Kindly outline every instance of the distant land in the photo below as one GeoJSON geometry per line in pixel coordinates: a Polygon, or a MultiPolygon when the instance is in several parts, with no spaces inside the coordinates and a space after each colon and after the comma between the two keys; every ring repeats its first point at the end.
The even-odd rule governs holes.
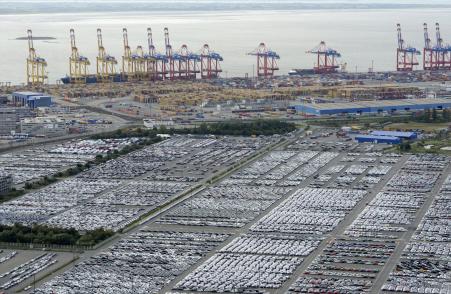
{"type": "Polygon", "coordinates": [[[427,1],[411,0],[404,1],[396,0],[363,0],[359,1],[351,0],[339,0],[335,1],[327,0],[322,1],[300,0],[203,0],[196,1],[190,0],[170,0],[166,1],[156,0],[142,1],[144,0],[133,0],[127,1],[121,0],[105,1],[93,0],[63,1],[65,0],[54,1],[48,0],[22,1],[0,0],[0,15],[15,14],[67,13],[100,12],[123,12],[150,11],[154,12],[159,11],[199,12],[204,11],[233,11],[254,10],[319,10],[330,9],[334,10],[353,9],[413,9],[436,8],[449,8],[451,5],[448,0],[431,0],[427,1]]]}
{"type": "MultiPolygon", "coordinates": [[[[44,37],[32,37],[34,41],[35,40],[43,41],[52,40],[56,40],[56,38],[54,37],[48,37],[42,36],[44,37]]],[[[28,40],[28,37],[18,37],[16,38],[14,39],[16,40],[28,40]]]]}

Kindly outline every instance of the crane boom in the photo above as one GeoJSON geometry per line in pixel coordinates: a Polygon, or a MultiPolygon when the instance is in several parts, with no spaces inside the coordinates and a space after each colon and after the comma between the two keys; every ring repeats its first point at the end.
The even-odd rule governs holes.
{"type": "Polygon", "coordinates": [[[438,48],[442,48],[443,46],[443,39],[441,37],[439,23],[436,23],[436,45],[438,48]]]}
{"type": "Polygon", "coordinates": [[[425,47],[426,49],[430,49],[431,47],[431,39],[429,37],[427,25],[428,24],[424,23],[424,37],[425,47]]]}
{"type": "Polygon", "coordinates": [[[168,56],[172,56],[172,47],[170,43],[169,35],[169,31],[168,28],[164,28],[165,42],[166,55],[168,56]]]}
{"type": "Polygon", "coordinates": [[[32,32],[31,29],[27,29],[28,51],[29,49],[28,57],[26,61],[27,65],[27,84],[35,86],[36,85],[41,85],[45,83],[47,79],[47,75],[46,71],[47,63],[45,59],[41,57],[37,56],[35,48],[34,48],[32,32]]]}
{"type": "Polygon", "coordinates": [[[149,27],[148,29],[147,27],[148,44],[149,55],[153,57],[154,55],[155,57],[155,47],[153,43],[153,36],[151,28],[149,27]]]}
{"type": "Polygon", "coordinates": [[[99,54],[99,58],[103,58],[105,53],[103,45],[103,41],[101,29],[99,27],[97,30],[97,38],[99,54]]]}
{"type": "Polygon", "coordinates": [[[402,38],[401,26],[398,22],[397,27],[397,31],[398,45],[398,49],[404,49],[404,40],[402,38]]]}
{"type": "Polygon", "coordinates": [[[30,57],[34,52],[34,47],[32,33],[31,29],[28,29],[27,32],[28,45],[30,57]]]}

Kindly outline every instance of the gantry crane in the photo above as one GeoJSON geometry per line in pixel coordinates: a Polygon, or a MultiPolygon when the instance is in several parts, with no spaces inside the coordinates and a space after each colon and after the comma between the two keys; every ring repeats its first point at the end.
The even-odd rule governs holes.
{"type": "Polygon", "coordinates": [[[100,28],[97,29],[98,51],[98,55],[96,59],[97,69],[97,77],[99,82],[113,81],[116,75],[116,68],[117,62],[116,58],[107,54],[103,45],[102,33],[100,28]]]}
{"type": "Polygon", "coordinates": [[[446,51],[443,45],[443,40],[441,37],[439,23],[436,23],[436,44],[434,49],[436,64],[437,62],[437,68],[435,69],[444,69],[445,65],[445,59],[446,51]]]}
{"type": "Polygon", "coordinates": [[[133,76],[135,80],[142,80],[146,77],[147,73],[146,67],[147,65],[147,60],[148,58],[144,55],[144,51],[142,46],[138,45],[136,50],[132,53],[133,68],[134,76],[133,76]]]}
{"type": "Polygon", "coordinates": [[[76,43],[74,29],[70,29],[71,51],[71,55],[69,59],[70,69],[70,79],[71,83],[86,83],[87,78],[88,74],[88,66],[91,64],[88,58],[80,55],[76,46],[76,43]]]}
{"type": "Polygon", "coordinates": [[[335,73],[339,67],[337,60],[341,55],[337,50],[327,47],[326,43],[322,40],[319,45],[312,49],[306,52],[310,54],[314,54],[317,56],[316,61],[314,68],[314,72],[320,74],[335,73]]]}
{"type": "Polygon", "coordinates": [[[426,70],[433,70],[434,68],[434,51],[431,44],[431,40],[429,37],[428,29],[427,27],[427,23],[423,23],[424,35],[424,39],[423,60],[423,69],[426,70]]]}
{"type": "Polygon", "coordinates": [[[441,37],[439,23],[436,23],[436,38],[435,43],[433,46],[430,38],[428,32],[427,25],[428,24],[424,23],[424,43],[425,41],[423,52],[424,57],[423,60],[423,69],[435,71],[436,70],[451,70],[451,46],[445,45],[443,40],[441,37]]]}
{"type": "MultiPolygon", "coordinates": [[[[151,27],[147,29],[148,35],[148,47],[147,69],[148,74],[151,80],[166,80],[168,73],[168,65],[169,61],[167,57],[166,53],[168,53],[167,43],[165,41],[166,49],[165,54],[158,53],[153,43],[153,39],[151,27]]],[[[172,48],[170,48],[171,53],[172,55],[172,48]]],[[[167,28],[164,32],[166,33],[167,28]]]]}
{"type": "Polygon", "coordinates": [[[420,51],[413,47],[405,45],[405,41],[402,37],[401,28],[400,24],[397,24],[397,39],[398,43],[397,54],[397,71],[412,71],[414,67],[419,64],[416,57],[417,55],[421,55],[420,51]]]}
{"type": "Polygon", "coordinates": [[[148,53],[144,55],[144,57],[146,61],[146,67],[147,77],[151,80],[155,80],[157,77],[157,66],[156,51],[155,47],[153,43],[153,37],[151,27],[147,28],[148,49],[148,53]]]}
{"type": "Polygon", "coordinates": [[[124,52],[122,58],[122,76],[124,80],[128,78],[131,79],[135,78],[134,77],[134,65],[133,65],[131,49],[128,43],[128,36],[127,29],[123,27],[123,46],[124,52]]]}
{"type": "Polygon", "coordinates": [[[436,23],[436,44],[435,48],[436,53],[437,69],[442,70],[451,70],[451,46],[449,45],[445,45],[443,40],[441,37],[440,28],[439,23],[436,23]]]}
{"type": "Polygon", "coordinates": [[[179,79],[196,79],[197,75],[200,71],[198,68],[198,64],[201,60],[200,56],[194,53],[189,50],[187,45],[182,45],[181,49],[177,53],[173,55],[174,60],[177,60],[178,76],[179,79]]]}
{"type": "Polygon", "coordinates": [[[204,79],[211,79],[219,77],[219,73],[223,72],[222,71],[220,64],[223,60],[222,56],[219,54],[210,50],[210,48],[208,44],[204,44],[204,46],[202,47],[200,56],[201,60],[201,78],[204,79]]]}
{"type": "Polygon", "coordinates": [[[273,76],[275,71],[280,69],[279,68],[276,61],[280,59],[280,56],[275,52],[270,50],[264,43],[260,43],[258,47],[253,51],[247,54],[257,57],[257,76],[266,78],[273,76]]]}
{"type": "Polygon", "coordinates": [[[144,52],[142,46],[137,46],[136,50],[132,52],[128,40],[128,33],[126,28],[123,28],[123,38],[124,54],[122,57],[122,76],[123,80],[135,81],[143,79],[145,75],[146,71],[145,67],[146,65],[146,60],[144,57],[144,52]]]}
{"type": "Polygon", "coordinates": [[[48,77],[46,71],[47,63],[45,59],[37,55],[34,47],[33,40],[32,31],[27,29],[28,46],[29,54],[27,60],[27,84],[33,86],[46,84],[45,83],[48,77]]]}
{"type": "Polygon", "coordinates": [[[172,44],[171,46],[169,36],[169,32],[168,28],[164,28],[165,44],[166,60],[167,58],[168,67],[166,70],[168,71],[169,77],[170,80],[174,80],[178,71],[178,69],[176,69],[176,62],[173,55],[172,44]]]}

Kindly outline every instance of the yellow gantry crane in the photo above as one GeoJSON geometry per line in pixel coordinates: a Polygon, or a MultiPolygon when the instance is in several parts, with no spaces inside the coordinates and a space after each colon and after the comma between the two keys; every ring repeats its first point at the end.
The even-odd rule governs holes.
{"type": "Polygon", "coordinates": [[[152,29],[149,27],[148,29],[147,27],[148,48],[148,54],[145,55],[146,63],[146,67],[147,77],[151,79],[151,80],[155,80],[156,79],[157,67],[156,50],[153,41],[152,29]]]}
{"type": "Polygon", "coordinates": [[[126,28],[123,28],[123,39],[124,53],[122,57],[122,74],[124,79],[133,79],[133,66],[132,55],[130,47],[128,43],[128,33],[126,28]]]}
{"type": "Polygon", "coordinates": [[[146,67],[147,61],[142,46],[138,45],[136,51],[132,53],[132,58],[134,66],[134,78],[138,80],[143,80],[147,73],[146,72],[146,67]]]}
{"type": "Polygon", "coordinates": [[[71,83],[85,83],[88,75],[88,66],[91,64],[88,58],[80,55],[76,46],[75,36],[74,29],[70,29],[71,49],[71,55],[69,59],[70,67],[70,79],[71,83]]]}
{"type": "Polygon", "coordinates": [[[114,57],[107,54],[103,45],[102,33],[100,28],[97,29],[98,49],[98,55],[96,59],[97,69],[97,77],[99,82],[113,81],[116,74],[116,69],[117,61],[114,57]]]}
{"type": "Polygon", "coordinates": [[[47,63],[45,59],[37,56],[36,51],[34,48],[32,33],[31,29],[27,30],[28,44],[29,54],[27,60],[27,84],[32,86],[45,84],[48,77],[46,71],[47,63]]]}
{"type": "Polygon", "coordinates": [[[146,62],[147,62],[145,58],[144,53],[142,46],[137,46],[137,49],[132,53],[128,40],[128,33],[126,28],[123,28],[123,38],[124,54],[122,57],[122,75],[124,80],[134,81],[138,80],[142,80],[146,74],[146,62]]]}

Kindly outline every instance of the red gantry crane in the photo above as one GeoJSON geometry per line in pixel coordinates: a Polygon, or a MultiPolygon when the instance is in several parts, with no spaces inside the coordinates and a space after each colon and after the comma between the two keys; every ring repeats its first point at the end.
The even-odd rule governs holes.
{"type": "Polygon", "coordinates": [[[253,51],[247,54],[249,55],[257,57],[257,76],[266,78],[274,76],[275,71],[280,70],[277,64],[277,60],[281,57],[275,52],[269,49],[264,43],[260,43],[260,45],[253,51]]]}
{"type": "Polygon", "coordinates": [[[341,54],[336,50],[328,47],[324,41],[321,41],[319,45],[312,49],[306,52],[308,53],[316,55],[316,63],[314,67],[314,73],[320,74],[335,73],[339,67],[337,59],[341,57],[341,54]]]}
{"type": "Polygon", "coordinates": [[[414,67],[419,64],[416,56],[421,55],[420,51],[413,47],[405,45],[405,41],[402,37],[401,29],[401,25],[397,23],[397,37],[398,41],[397,56],[397,71],[412,71],[414,67]]]}
{"type": "Polygon", "coordinates": [[[436,23],[436,44],[434,48],[435,54],[436,66],[433,68],[440,70],[450,70],[451,68],[451,46],[449,45],[445,45],[443,40],[441,37],[440,28],[439,23],[436,23]]]}
{"type": "Polygon", "coordinates": [[[178,72],[178,77],[176,78],[183,79],[196,79],[198,73],[200,72],[198,68],[198,64],[201,60],[199,55],[193,53],[189,50],[187,45],[182,45],[181,49],[173,55],[174,60],[176,60],[178,72]]]}
{"type": "Polygon", "coordinates": [[[429,37],[427,23],[423,23],[424,31],[424,38],[423,59],[423,69],[426,70],[433,70],[435,66],[434,65],[434,61],[435,57],[434,55],[434,51],[431,44],[431,40],[429,37]]]}
{"type": "Polygon", "coordinates": [[[204,79],[211,79],[218,78],[220,72],[221,74],[222,70],[220,66],[220,62],[224,61],[223,60],[222,56],[219,54],[210,50],[210,48],[208,44],[204,44],[203,49],[202,47],[200,56],[201,60],[201,78],[204,79]]]}

